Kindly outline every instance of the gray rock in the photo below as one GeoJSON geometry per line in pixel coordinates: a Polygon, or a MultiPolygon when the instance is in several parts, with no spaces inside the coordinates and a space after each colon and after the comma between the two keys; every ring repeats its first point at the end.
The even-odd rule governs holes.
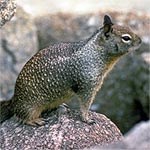
{"type": "Polygon", "coordinates": [[[42,150],[40,149],[49,150],[47,149],[54,150],[59,150],[66,149],[64,150],[77,149],[81,149],[90,147],[98,144],[101,145],[112,143],[119,141],[123,138],[121,133],[114,123],[111,122],[108,118],[103,115],[91,112],[90,113],[90,117],[96,121],[96,123],[89,125],[85,123],[80,120],[79,111],[73,111],[75,110],[70,111],[67,107],[67,109],[62,111],[62,108],[59,108],[58,111],[54,111],[50,114],[45,116],[47,121],[48,122],[44,125],[46,126],[37,127],[33,127],[25,125],[19,124],[16,122],[15,117],[5,121],[0,127],[0,148],[4,150],[14,150],[27,149],[31,149],[42,150]]]}
{"type": "Polygon", "coordinates": [[[95,31],[96,27],[99,27],[103,18],[102,13],[100,16],[88,15],[81,15],[65,14],[57,13],[59,14],[51,15],[47,15],[35,18],[35,22],[37,27],[38,33],[39,45],[40,49],[44,48],[49,45],[52,44],[57,43],[61,41],[62,42],[70,41],[72,42],[82,40],[90,36],[95,31]]]}
{"type": "Polygon", "coordinates": [[[117,142],[112,144],[110,144],[103,146],[95,146],[88,149],[83,149],[86,150],[109,150],[113,149],[118,150],[126,149],[139,150],[148,150],[150,147],[150,121],[146,121],[148,122],[142,122],[134,126],[125,136],[122,141],[117,142]]]}
{"type": "Polygon", "coordinates": [[[13,17],[16,11],[16,0],[1,0],[0,3],[0,27],[1,27],[8,21],[13,17]]]}
{"type": "Polygon", "coordinates": [[[4,25],[0,30],[1,35],[0,38],[0,99],[8,99],[13,95],[14,85],[17,77],[19,73],[23,66],[32,55],[35,54],[38,48],[36,27],[35,27],[33,22],[28,14],[24,12],[21,8],[17,7],[17,12],[16,14],[11,21],[4,25]]]}
{"type": "Polygon", "coordinates": [[[146,149],[145,150],[150,148],[150,120],[146,122],[142,122],[134,126],[125,136],[124,142],[129,146],[127,147],[131,149],[135,149],[137,148],[141,150],[144,149],[142,150],[146,149]]]}

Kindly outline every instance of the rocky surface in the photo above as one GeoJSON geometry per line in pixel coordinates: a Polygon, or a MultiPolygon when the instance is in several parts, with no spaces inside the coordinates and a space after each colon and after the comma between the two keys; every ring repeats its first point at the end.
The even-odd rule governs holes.
{"type": "Polygon", "coordinates": [[[103,115],[91,112],[90,113],[90,117],[95,120],[95,123],[90,125],[81,121],[79,115],[78,111],[74,111],[74,110],[71,111],[67,108],[60,108],[56,111],[51,112],[47,117],[48,112],[45,117],[44,116],[47,121],[48,122],[44,125],[46,126],[37,127],[33,127],[17,123],[15,117],[12,118],[4,122],[0,127],[0,149],[7,150],[18,149],[16,150],[25,149],[34,149],[39,150],[43,149],[45,150],[49,149],[54,150],[59,150],[66,149],[64,150],[75,149],[81,149],[90,147],[98,144],[101,145],[113,143],[122,140],[122,135],[120,131],[116,126],[115,124],[111,122],[108,118],[103,115]]]}
{"type": "Polygon", "coordinates": [[[0,0],[0,27],[1,27],[8,21],[13,17],[16,11],[16,0],[0,0]]]}
{"type": "Polygon", "coordinates": [[[91,147],[90,149],[86,149],[86,148],[83,150],[108,150],[112,149],[119,150],[127,149],[138,150],[148,150],[150,147],[150,132],[149,134],[150,128],[150,121],[146,121],[148,122],[142,122],[138,124],[134,127],[125,135],[124,139],[120,142],[114,143],[115,144],[110,144],[106,146],[99,146],[91,147]]]}
{"type": "Polygon", "coordinates": [[[37,39],[37,35],[36,28],[34,24],[29,15],[20,8],[18,6],[17,11],[17,12],[11,21],[4,25],[0,30],[1,35],[0,38],[0,99],[8,99],[13,95],[14,85],[17,77],[19,73],[23,66],[33,54],[35,54],[38,48],[37,39]]]}

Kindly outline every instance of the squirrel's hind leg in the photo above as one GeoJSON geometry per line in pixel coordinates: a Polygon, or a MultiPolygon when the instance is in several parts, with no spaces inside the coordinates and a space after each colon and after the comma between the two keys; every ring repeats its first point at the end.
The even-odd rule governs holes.
{"type": "Polygon", "coordinates": [[[35,108],[30,109],[26,118],[26,119],[23,120],[23,123],[28,125],[35,126],[41,126],[45,124],[45,123],[44,119],[40,117],[42,112],[42,109],[41,109],[37,107],[35,108]]]}
{"type": "Polygon", "coordinates": [[[31,120],[25,121],[25,124],[33,126],[41,126],[45,124],[45,122],[43,118],[36,118],[31,120]]]}

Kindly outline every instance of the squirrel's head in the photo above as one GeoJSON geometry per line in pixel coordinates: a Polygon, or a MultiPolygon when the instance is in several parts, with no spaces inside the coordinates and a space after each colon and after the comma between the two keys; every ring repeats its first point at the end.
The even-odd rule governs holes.
{"type": "Polygon", "coordinates": [[[100,45],[104,46],[106,51],[111,55],[115,55],[115,56],[124,54],[132,50],[136,49],[140,46],[141,42],[141,39],[136,34],[131,31],[129,27],[127,27],[116,25],[113,24],[110,17],[106,15],[105,14],[103,24],[104,26],[100,29],[102,29],[102,33],[99,40],[98,40],[100,45]]]}

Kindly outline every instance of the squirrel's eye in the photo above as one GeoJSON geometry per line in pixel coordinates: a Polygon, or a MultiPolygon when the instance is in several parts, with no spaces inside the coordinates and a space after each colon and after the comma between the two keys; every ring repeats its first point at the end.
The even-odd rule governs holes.
{"type": "Polygon", "coordinates": [[[128,34],[123,34],[122,37],[122,41],[125,43],[129,43],[131,40],[131,36],[128,34]]]}

